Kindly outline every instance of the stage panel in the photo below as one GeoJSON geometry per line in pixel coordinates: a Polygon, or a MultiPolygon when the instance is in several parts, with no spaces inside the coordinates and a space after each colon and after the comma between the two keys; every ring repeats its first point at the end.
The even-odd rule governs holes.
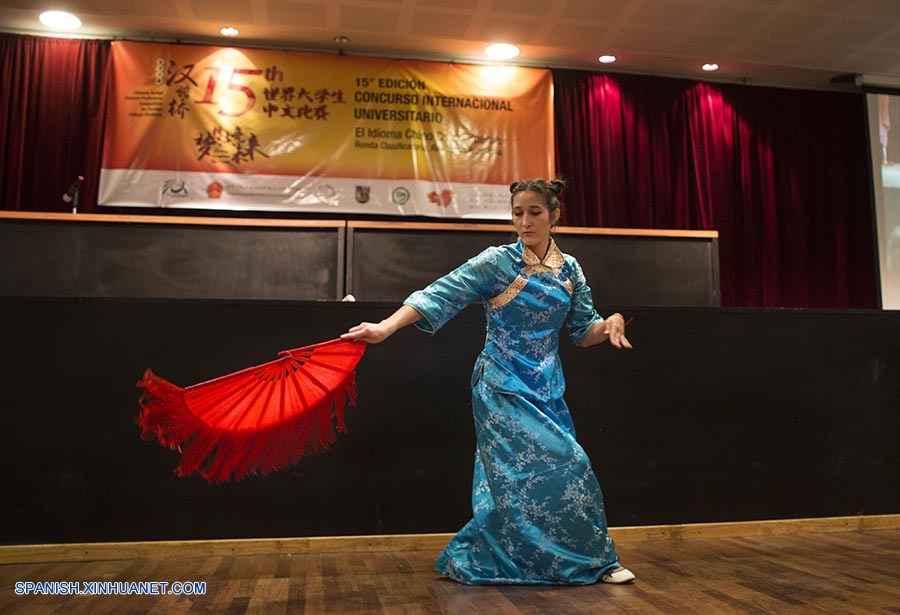
{"type": "MultiPolygon", "coordinates": [[[[658,231],[643,229],[595,229],[559,227],[554,233],[561,250],[576,257],[583,269],[588,283],[595,292],[595,300],[622,306],[676,306],[715,307],[721,304],[718,253],[718,233],[703,231],[658,231]]],[[[516,237],[510,225],[469,225],[348,222],[347,288],[358,300],[377,301],[399,301],[488,247],[515,242],[516,237]]]]}
{"type": "MultiPolygon", "coordinates": [[[[347,429],[331,450],[264,478],[211,486],[196,476],[180,479],[173,474],[179,455],[151,441],[142,441],[136,424],[138,380],[147,366],[182,387],[274,358],[278,351],[335,337],[360,320],[378,320],[393,312],[396,304],[374,303],[0,298],[0,321],[7,323],[0,340],[0,438],[9,466],[0,479],[5,506],[0,507],[0,544],[442,533],[457,531],[469,517],[474,440],[469,393],[470,372],[484,341],[484,316],[479,306],[469,307],[433,337],[407,327],[383,344],[369,347],[358,368],[359,403],[347,411],[347,429]]],[[[561,351],[576,430],[603,487],[610,526],[626,526],[887,514],[900,512],[900,320],[890,312],[633,308],[625,310],[634,351],[625,353],[606,346],[577,350],[562,336],[561,351]]]]}
{"type": "MultiPolygon", "coordinates": [[[[427,223],[254,219],[0,212],[0,295],[11,297],[71,297],[337,301],[350,292],[359,300],[398,302],[488,247],[516,241],[511,224],[427,223]]],[[[701,231],[558,227],[556,234],[561,250],[578,258],[597,301],[619,305],[682,306],[708,307],[720,305],[717,232],[701,231]]]]}
{"type": "Polygon", "coordinates": [[[8,212],[0,216],[0,295],[11,296],[207,299],[336,300],[344,295],[344,272],[345,230],[342,222],[256,221],[170,217],[51,214],[14,216],[8,212]]]}

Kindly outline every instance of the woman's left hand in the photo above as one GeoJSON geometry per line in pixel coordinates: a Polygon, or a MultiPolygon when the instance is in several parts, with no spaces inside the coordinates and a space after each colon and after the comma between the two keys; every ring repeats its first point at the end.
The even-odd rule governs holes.
{"type": "Polygon", "coordinates": [[[615,313],[606,319],[608,339],[613,346],[618,349],[634,349],[626,337],[625,332],[626,323],[623,316],[619,313],[615,313]]]}

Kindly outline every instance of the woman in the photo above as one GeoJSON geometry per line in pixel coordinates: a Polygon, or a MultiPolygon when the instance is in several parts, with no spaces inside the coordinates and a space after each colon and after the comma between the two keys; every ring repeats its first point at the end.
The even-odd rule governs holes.
{"type": "Polygon", "coordinates": [[[414,292],[394,314],[379,323],[360,323],[341,337],[377,344],[411,323],[432,334],[464,307],[479,299],[485,304],[488,337],[472,374],[472,393],[477,442],[473,483],[473,518],[451,541],[438,559],[436,571],[465,584],[586,584],[598,582],[625,583],[634,579],[632,572],[620,567],[612,539],[608,536],[601,490],[585,453],[575,439],[573,423],[563,397],[564,379],[557,351],[560,328],[566,323],[570,337],[578,346],[591,346],[608,340],[618,349],[630,349],[623,317],[617,313],[604,320],[594,311],[590,290],[576,259],[559,251],[550,233],[560,216],[558,196],[565,184],[560,180],[529,179],[511,184],[512,221],[519,239],[515,244],[489,248],[421,291],[414,292]]]}

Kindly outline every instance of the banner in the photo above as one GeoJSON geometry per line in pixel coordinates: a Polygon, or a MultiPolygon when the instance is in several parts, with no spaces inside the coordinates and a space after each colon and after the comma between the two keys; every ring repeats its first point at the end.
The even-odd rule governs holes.
{"type": "Polygon", "coordinates": [[[525,177],[549,177],[554,173],[551,71],[545,69],[451,64],[251,49],[116,41],[112,45],[113,68],[98,202],[102,205],[377,214],[509,219],[509,183],[525,177]]]}

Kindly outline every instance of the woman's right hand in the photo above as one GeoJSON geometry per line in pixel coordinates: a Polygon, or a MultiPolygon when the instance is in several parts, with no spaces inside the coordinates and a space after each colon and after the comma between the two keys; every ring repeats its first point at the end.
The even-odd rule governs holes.
{"type": "Polygon", "coordinates": [[[422,316],[417,310],[407,305],[403,305],[386,319],[378,323],[363,322],[349,329],[347,333],[341,335],[341,339],[360,341],[373,344],[382,342],[398,330],[419,320],[422,316]]]}
{"type": "Polygon", "coordinates": [[[393,332],[383,323],[375,323],[363,322],[351,328],[348,332],[341,335],[341,339],[366,342],[372,344],[381,342],[388,338],[393,332]]]}

